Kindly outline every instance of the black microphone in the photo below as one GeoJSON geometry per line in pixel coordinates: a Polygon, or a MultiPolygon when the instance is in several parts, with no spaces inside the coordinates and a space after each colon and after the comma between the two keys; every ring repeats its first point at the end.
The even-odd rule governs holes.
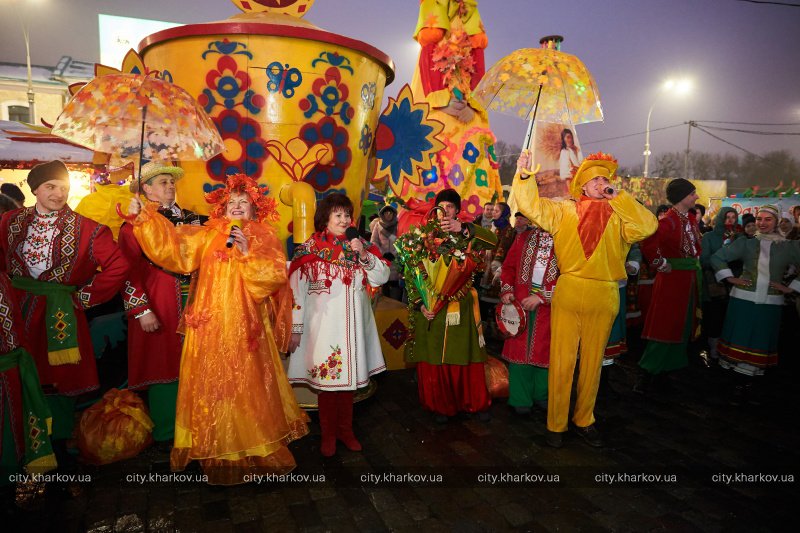
{"type": "Polygon", "coordinates": [[[235,236],[233,232],[234,228],[241,228],[243,223],[239,220],[232,220],[230,225],[230,229],[229,236],[226,242],[226,248],[232,248],[234,244],[235,240],[235,236]]]}
{"type": "Polygon", "coordinates": [[[345,236],[348,241],[355,239],[359,237],[359,233],[357,228],[351,226],[347,228],[345,232],[345,236]]]}

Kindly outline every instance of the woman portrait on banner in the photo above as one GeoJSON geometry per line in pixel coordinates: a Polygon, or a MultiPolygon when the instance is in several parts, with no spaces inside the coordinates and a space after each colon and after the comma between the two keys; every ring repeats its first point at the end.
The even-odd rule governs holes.
{"type": "Polygon", "coordinates": [[[290,268],[290,283],[294,299],[288,373],[290,382],[304,384],[318,390],[318,403],[322,440],[320,450],[324,457],[335,455],[337,438],[351,451],[359,451],[363,448],[354,435],[352,425],[354,391],[367,385],[371,376],[386,369],[374,316],[366,286],[379,287],[389,279],[390,270],[377,247],[361,239],[352,224],[353,204],[347,196],[338,193],[328,195],[318,204],[314,217],[315,234],[296,248],[290,268]]]}
{"type": "Polygon", "coordinates": [[[229,485],[244,482],[248,473],[288,473],[297,465],[286,444],[307,434],[307,416],[298,406],[281,364],[278,345],[288,343],[289,298],[277,303],[277,293],[287,285],[286,260],[283,248],[269,222],[277,220],[276,202],[254,180],[242,174],[228,176],[226,185],[206,195],[206,201],[211,204],[211,217],[205,226],[184,225],[177,227],[157,212],[158,203],[148,201],[143,207],[138,199],[132,200],[129,213],[137,216],[133,223],[135,236],[143,251],[154,263],[171,272],[186,274],[198,270],[196,283],[189,296],[183,319],[185,334],[180,370],[174,445],[171,455],[171,470],[180,472],[193,460],[199,460],[209,483],[229,485]]]}
{"type": "Polygon", "coordinates": [[[717,345],[720,366],[734,371],[739,380],[734,391],[733,404],[739,405],[748,401],[753,384],[752,377],[764,375],[766,369],[778,363],[778,342],[785,295],[800,291],[800,281],[796,280],[787,285],[783,284],[783,278],[789,266],[800,264],[800,241],[788,241],[778,232],[779,208],[773,205],[764,205],[756,213],[757,235],[752,239],[738,239],[716,251],[710,260],[718,281],[725,281],[732,286],[723,328],[717,345]],[[730,265],[735,261],[742,261],[744,270],[736,277],[730,265]]]}
{"type": "Polygon", "coordinates": [[[577,170],[583,160],[583,156],[581,150],[575,142],[575,138],[573,132],[568,128],[564,128],[561,133],[561,149],[559,159],[559,176],[562,181],[572,177],[573,170],[577,170]]]}

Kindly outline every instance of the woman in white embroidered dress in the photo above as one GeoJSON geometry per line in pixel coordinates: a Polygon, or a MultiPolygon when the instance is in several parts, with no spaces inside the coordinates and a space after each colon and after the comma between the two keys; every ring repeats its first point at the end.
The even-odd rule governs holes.
{"type": "Polygon", "coordinates": [[[335,454],[337,439],[342,441],[351,452],[363,449],[351,430],[354,390],[368,383],[370,376],[386,369],[374,317],[366,286],[379,287],[389,278],[389,268],[376,247],[358,237],[349,239],[345,236],[352,223],[353,205],[343,194],[331,194],[318,204],[314,219],[315,233],[295,250],[290,269],[290,284],[294,297],[292,336],[289,349],[292,354],[288,368],[289,382],[307,384],[318,390],[319,417],[322,435],[321,454],[327,458],[335,454]]]}
{"type": "Polygon", "coordinates": [[[583,160],[583,156],[581,151],[574,141],[574,135],[570,129],[564,128],[561,134],[561,148],[559,160],[559,176],[562,181],[572,177],[573,168],[577,169],[583,160]]]}

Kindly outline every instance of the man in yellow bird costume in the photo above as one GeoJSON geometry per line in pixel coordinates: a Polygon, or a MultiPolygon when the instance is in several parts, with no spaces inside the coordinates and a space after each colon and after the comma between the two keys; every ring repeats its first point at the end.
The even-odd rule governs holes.
{"type": "Polygon", "coordinates": [[[618,167],[616,160],[608,154],[598,153],[586,157],[574,175],[570,191],[574,199],[558,201],[540,197],[535,179],[527,179],[530,156],[524,151],[519,158],[512,193],[519,210],[534,223],[553,235],[555,251],[561,275],[554,290],[551,320],[552,332],[548,386],[547,444],[557,448],[562,446],[562,433],[567,431],[571,388],[576,359],[580,350],[580,363],[576,403],[573,418],[576,433],[592,446],[603,446],[603,440],[596,427],[593,413],[599,382],[603,354],[619,305],[618,280],[626,278],[625,259],[631,245],[653,234],[658,226],[655,216],[626,192],[612,188],[609,182],[618,167]]]}

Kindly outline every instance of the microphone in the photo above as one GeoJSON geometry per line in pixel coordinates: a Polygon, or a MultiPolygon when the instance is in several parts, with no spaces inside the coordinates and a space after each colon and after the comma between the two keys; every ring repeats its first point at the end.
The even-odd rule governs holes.
{"type": "Polygon", "coordinates": [[[354,239],[359,238],[359,233],[357,229],[357,228],[351,226],[346,229],[345,234],[346,239],[349,241],[354,239]]]}
{"type": "Polygon", "coordinates": [[[233,233],[233,228],[240,228],[241,230],[242,224],[242,220],[232,220],[230,226],[229,232],[229,236],[226,242],[226,248],[232,248],[235,241],[235,237],[233,233]]]}
{"type": "Polygon", "coordinates": [[[607,187],[603,189],[603,191],[605,194],[612,195],[615,193],[615,189],[612,187],[607,187]]]}

